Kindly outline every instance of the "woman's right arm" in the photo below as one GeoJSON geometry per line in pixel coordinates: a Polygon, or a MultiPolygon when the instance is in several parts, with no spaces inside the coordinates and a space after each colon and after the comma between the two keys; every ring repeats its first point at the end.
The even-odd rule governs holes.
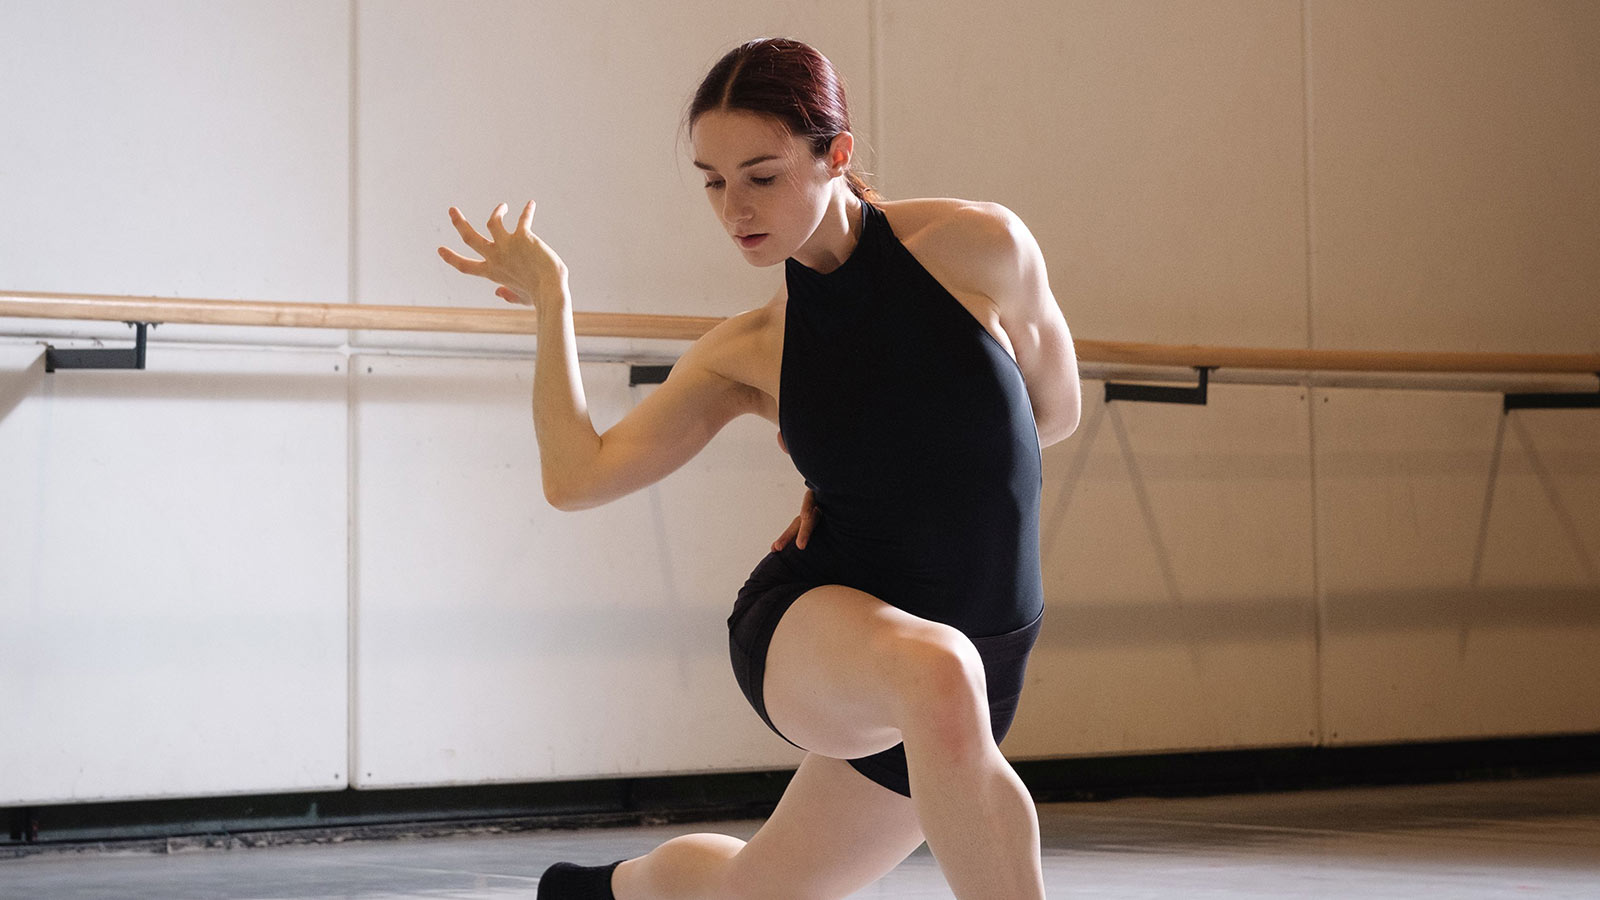
{"type": "MultiPolygon", "coordinates": [[[[741,414],[761,411],[760,392],[717,373],[710,364],[728,331],[727,322],[700,339],[675,363],[667,380],[603,434],[596,434],[585,405],[573,345],[569,314],[562,349],[548,348],[541,336],[535,379],[534,412],[546,497],[552,505],[564,510],[585,509],[603,504],[658,482],[695,456],[728,423],[741,414]]],[[[541,316],[540,331],[558,326],[541,316]]]]}
{"type": "Polygon", "coordinates": [[[668,380],[602,436],[593,426],[580,377],[566,267],[551,249],[530,231],[534,204],[528,203],[514,231],[506,231],[502,218],[504,206],[497,207],[488,224],[489,238],[478,234],[453,207],[449,215],[466,245],[484,258],[474,261],[441,247],[440,255],[458,271],[490,279],[501,285],[497,295],[508,301],[536,307],[538,323],[533,409],[545,495],[550,504],[567,511],[600,505],[654,483],[686,463],[727,423],[744,412],[759,412],[763,407],[761,392],[717,373],[712,363],[725,343],[740,331],[739,317],[722,324],[697,341],[673,368],[668,380]]]}

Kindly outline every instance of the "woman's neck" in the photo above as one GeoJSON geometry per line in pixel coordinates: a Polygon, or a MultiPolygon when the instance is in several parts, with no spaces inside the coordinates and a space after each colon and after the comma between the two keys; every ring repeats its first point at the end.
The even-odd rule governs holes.
{"type": "Polygon", "coordinates": [[[838,268],[854,251],[862,235],[864,213],[861,200],[846,188],[837,191],[812,236],[793,256],[796,260],[810,269],[825,274],[838,268]]]}

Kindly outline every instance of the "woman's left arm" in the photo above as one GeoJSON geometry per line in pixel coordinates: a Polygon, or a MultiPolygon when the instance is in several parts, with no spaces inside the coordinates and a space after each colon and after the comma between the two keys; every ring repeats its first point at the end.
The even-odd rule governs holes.
{"type": "Polygon", "coordinates": [[[1030,395],[1042,446],[1048,446],[1068,437],[1078,426],[1081,410],[1079,376],[1072,338],[1063,314],[1051,291],[1042,252],[1026,225],[1011,211],[995,204],[985,204],[974,212],[983,218],[976,225],[987,253],[975,255],[986,261],[982,275],[987,294],[996,306],[1001,327],[1009,338],[1030,395]]]}

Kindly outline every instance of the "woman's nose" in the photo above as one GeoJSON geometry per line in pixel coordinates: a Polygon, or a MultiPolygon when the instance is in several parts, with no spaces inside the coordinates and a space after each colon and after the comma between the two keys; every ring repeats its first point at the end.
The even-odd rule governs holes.
{"type": "Polygon", "coordinates": [[[752,216],[754,209],[743,194],[730,189],[726,193],[724,198],[723,217],[726,223],[733,225],[748,221],[752,216]]]}

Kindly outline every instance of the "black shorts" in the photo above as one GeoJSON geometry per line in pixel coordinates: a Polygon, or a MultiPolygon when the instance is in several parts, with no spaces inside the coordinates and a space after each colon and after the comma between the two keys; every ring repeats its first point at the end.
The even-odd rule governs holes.
{"type": "MultiPolygon", "coordinates": [[[[761,719],[780,737],[784,737],[768,716],[763,695],[765,664],[770,641],[782,616],[801,595],[826,583],[795,582],[787,565],[774,552],[759,564],[739,593],[728,622],[731,660],[739,686],[761,719]]],[[[992,732],[997,743],[1005,737],[1015,716],[1024,681],[1026,665],[1042,624],[1042,612],[1032,623],[1009,633],[971,638],[984,664],[992,732]]],[[[903,743],[874,755],[848,760],[851,766],[874,782],[909,798],[910,788],[903,743]]]]}

